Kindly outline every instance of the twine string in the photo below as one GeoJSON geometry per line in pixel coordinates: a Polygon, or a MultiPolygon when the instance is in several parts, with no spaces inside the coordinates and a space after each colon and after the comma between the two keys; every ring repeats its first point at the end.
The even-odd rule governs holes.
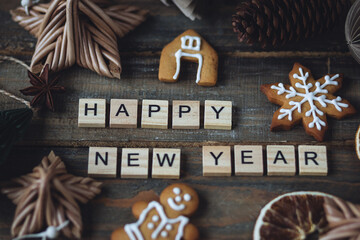
{"type": "Polygon", "coordinates": [[[58,237],[60,231],[64,228],[69,224],[69,222],[68,220],[56,227],[54,226],[49,226],[45,231],[38,233],[34,234],[30,234],[15,238],[12,240],[19,240],[29,238],[42,238],[42,240],[46,240],[47,238],[52,239],[54,239],[58,237]]]}

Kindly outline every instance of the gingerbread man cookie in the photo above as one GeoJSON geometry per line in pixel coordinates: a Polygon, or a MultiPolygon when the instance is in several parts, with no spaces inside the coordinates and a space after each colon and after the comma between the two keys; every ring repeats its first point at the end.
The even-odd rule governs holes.
{"type": "Polygon", "coordinates": [[[160,196],[160,201],[143,202],[138,202],[133,205],[132,210],[134,216],[138,219],[135,223],[127,224],[122,228],[117,229],[112,233],[111,240],[152,240],[156,239],[169,240],[193,240],[198,239],[199,235],[197,228],[192,224],[190,223],[188,218],[197,210],[199,202],[198,196],[194,189],[184,184],[173,184],[164,189],[160,196]]]}
{"type": "Polygon", "coordinates": [[[296,62],[293,68],[289,75],[291,86],[280,83],[262,85],[261,90],[268,98],[270,102],[277,104],[282,106],[274,114],[271,126],[271,130],[288,130],[301,121],[307,133],[312,136],[318,141],[322,141],[325,133],[328,127],[327,125],[326,114],[336,119],[340,119],[356,113],[354,107],[346,100],[332,94],[341,88],[343,76],[340,74],[332,74],[326,75],[317,80],[314,79],[309,69],[296,62]]]}
{"type": "Polygon", "coordinates": [[[160,81],[169,82],[177,82],[181,68],[181,60],[191,61],[198,63],[196,78],[196,84],[203,86],[213,86],[217,83],[218,60],[218,56],[215,50],[197,33],[193,30],[187,30],[176,38],[170,43],[163,48],[160,59],[159,72],[158,76],[160,81]]]}

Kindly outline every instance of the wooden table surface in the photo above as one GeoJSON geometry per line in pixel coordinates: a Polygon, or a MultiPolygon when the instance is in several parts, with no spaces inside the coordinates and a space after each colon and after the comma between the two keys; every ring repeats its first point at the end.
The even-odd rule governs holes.
{"type": "MultiPolygon", "coordinates": [[[[199,228],[202,239],[251,239],[253,227],[260,210],[266,203],[279,194],[302,190],[323,191],[360,204],[360,163],[354,151],[354,136],[360,120],[360,114],[340,121],[329,119],[329,126],[324,142],[319,143],[305,133],[301,125],[290,131],[278,132],[269,132],[272,117],[278,106],[271,104],[259,90],[261,84],[279,82],[288,83],[288,75],[293,63],[298,61],[312,70],[316,78],[328,73],[345,73],[344,85],[338,94],[347,99],[360,111],[360,65],[349,55],[344,36],[344,28],[340,26],[333,32],[316,38],[286,45],[279,49],[265,50],[239,43],[231,28],[231,16],[234,12],[237,1],[218,1],[206,18],[200,21],[191,21],[185,17],[174,7],[166,7],[157,0],[117,0],[128,4],[132,4],[150,10],[151,14],[145,23],[119,41],[119,47],[123,69],[121,80],[102,77],[93,72],[76,66],[63,72],[60,84],[66,87],[66,93],[57,97],[57,112],[42,112],[36,115],[23,140],[14,147],[9,157],[11,164],[5,166],[9,175],[27,173],[46,155],[52,150],[63,159],[69,172],[78,175],[87,176],[88,146],[143,147],[158,147],[181,148],[182,153],[181,180],[144,180],[98,179],[104,182],[103,193],[82,208],[84,226],[83,239],[108,239],[113,229],[135,220],[131,213],[131,205],[142,198],[151,199],[170,183],[179,182],[188,183],[197,190],[200,196],[200,207],[191,221],[199,228]],[[233,101],[233,127],[232,131],[218,130],[194,130],[108,129],[77,128],[78,98],[105,98],[109,102],[111,98],[182,100],[199,100],[203,103],[205,99],[233,101]],[[319,144],[328,146],[329,176],[325,177],[202,177],[202,145],[216,145],[259,144],[265,146],[269,144],[319,144]],[[216,87],[206,88],[195,85],[196,64],[184,63],[179,82],[172,84],[161,83],[157,78],[160,54],[163,46],[184,31],[193,28],[215,48],[219,55],[218,83],[216,87]]],[[[8,10],[16,7],[19,1],[0,1],[0,54],[13,56],[29,63],[37,40],[11,20],[8,10]]],[[[18,90],[29,86],[26,70],[18,65],[4,61],[0,66],[0,88],[18,94],[18,90]]],[[[0,239],[10,239],[10,229],[15,207],[4,195],[0,195],[0,239]]],[[[17,108],[21,105],[6,97],[0,95],[0,110],[17,108]]]]}

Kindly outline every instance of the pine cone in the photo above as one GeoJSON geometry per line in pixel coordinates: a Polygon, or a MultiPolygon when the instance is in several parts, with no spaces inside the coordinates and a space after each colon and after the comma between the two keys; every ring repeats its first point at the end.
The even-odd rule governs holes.
{"type": "Polygon", "coordinates": [[[311,37],[317,34],[330,30],[344,16],[351,5],[350,0],[249,0],[249,1],[241,3],[232,19],[233,30],[238,33],[238,38],[240,42],[245,42],[250,45],[258,42],[264,49],[270,45],[275,47],[282,45],[287,42],[311,37]]]}

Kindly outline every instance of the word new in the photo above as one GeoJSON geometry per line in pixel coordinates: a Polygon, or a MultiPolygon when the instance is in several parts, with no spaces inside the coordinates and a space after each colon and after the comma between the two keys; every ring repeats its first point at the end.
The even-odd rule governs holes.
{"type": "MultiPolygon", "coordinates": [[[[138,100],[134,99],[111,99],[110,106],[110,111],[109,124],[110,128],[137,128],[138,124],[138,100]]],[[[204,129],[218,129],[231,130],[232,126],[232,101],[220,101],[206,100],[204,107],[204,129]]],[[[200,129],[200,101],[172,101],[172,129],[200,129]]],[[[99,127],[104,128],[106,125],[106,108],[107,104],[105,99],[79,99],[79,104],[78,127],[99,127]]],[[[141,112],[141,128],[152,128],[167,129],[169,124],[168,122],[169,108],[169,101],[165,100],[143,100],[141,112]]]]}
{"type": "MultiPolygon", "coordinates": [[[[296,175],[297,165],[299,170],[299,175],[326,176],[328,172],[326,146],[320,146],[300,145],[298,148],[298,158],[296,161],[295,147],[288,145],[271,145],[267,146],[267,153],[266,160],[263,159],[263,151],[261,145],[236,145],[234,148],[234,161],[232,163],[230,146],[203,146],[203,153],[202,161],[203,169],[203,176],[231,176],[233,172],[237,175],[250,176],[263,176],[266,168],[267,175],[272,176],[292,176],[296,175]]],[[[151,178],[159,178],[180,179],[181,153],[181,149],[163,148],[153,148],[152,161],[151,178]]],[[[89,147],[88,175],[95,177],[106,177],[115,178],[117,174],[118,165],[117,148],[101,147],[89,147]]],[[[149,156],[150,152],[148,148],[122,148],[120,174],[121,178],[148,178],[150,161],[149,156]]]]}

